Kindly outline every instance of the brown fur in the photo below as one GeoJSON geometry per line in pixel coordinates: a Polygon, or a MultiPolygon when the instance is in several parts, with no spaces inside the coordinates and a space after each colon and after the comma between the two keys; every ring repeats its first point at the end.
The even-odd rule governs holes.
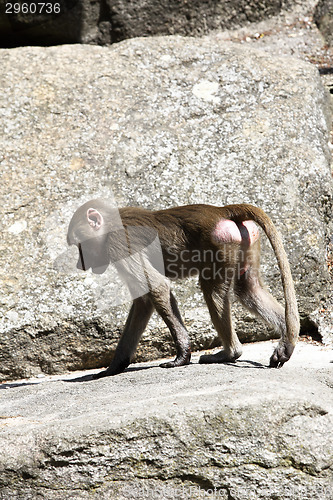
{"type": "Polygon", "coordinates": [[[167,367],[181,366],[190,362],[190,342],[168,279],[180,279],[196,273],[213,322],[223,346],[223,350],[214,355],[201,356],[200,363],[235,361],[242,353],[241,345],[232,327],[229,292],[233,288],[240,301],[279,331],[281,339],[270,360],[270,367],[280,367],[290,358],[298,338],[299,320],[293,282],[287,257],[280,236],[271,220],[262,209],[247,204],[231,205],[220,207],[205,205],[191,205],[155,211],[129,207],[120,209],[119,213],[123,227],[114,227],[116,211],[100,200],[91,200],[78,209],[70,222],[67,239],[69,244],[76,244],[80,251],[78,267],[85,270],[90,267],[97,272],[102,271],[113,261],[135,297],[112,363],[108,369],[98,374],[97,378],[118,373],[124,370],[130,362],[140,338],[154,309],[159,313],[169,328],[175,343],[177,352],[175,360],[160,366],[167,367]],[[260,240],[250,244],[250,238],[245,236],[242,227],[241,243],[225,243],[217,241],[212,234],[221,218],[240,223],[247,220],[255,221],[264,230],[272,245],[279,265],[285,296],[285,311],[264,287],[260,275],[260,240]],[[158,235],[162,251],[165,269],[165,276],[158,270],[152,261],[143,257],[136,261],[137,257],[154,239],[158,235]],[[140,267],[144,259],[144,278],[149,282],[149,292],[137,297],[141,287],[140,267]],[[131,254],[134,265],[129,267],[121,260],[131,254]]]}

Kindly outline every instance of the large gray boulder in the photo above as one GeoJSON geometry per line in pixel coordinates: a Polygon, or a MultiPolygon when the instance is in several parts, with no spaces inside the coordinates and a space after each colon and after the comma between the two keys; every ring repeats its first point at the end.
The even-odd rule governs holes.
{"type": "Polygon", "coordinates": [[[24,45],[47,45],[69,43],[82,43],[109,44],[132,37],[159,35],[204,35],[213,30],[230,28],[269,18],[282,12],[292,10],[304,15],[313,9],[316,0],[243,0],[218,1],[214,0],[193,0],[189,1],[169,0],[94,0],[61,0],[52,2],[7,2],[0,11],[0,44],[5,47],[24,45]]]}
{"type": "Polygon", "coordinates": [[[331,500],[333,496],[332,469],[333,457],[332,352],[312,345],[300,343],[292,359],[280,370],[265,369],[264,365],[272,349],[271,342],[247,345],[243,356],[236,364],[220,365],[199,365],[195,356],[193,365],[167,371],[152,364],[143,364],[116,377],[81,383],[55,379],[36,384],[36,380],[0,386],[8,390],[1,390],[0,461],[0,500],[43,499],[52,500],[93,499],[104,500],[198,498],[290,500],[311,499],[331,500]]]}
{"type": "MultiPolygon", "coordinates": [[[[130,40],[110,47],[70,46],[47,48],[24,48],[0,51],[0,85],[7,90],[0,95],[1,123],[1,247],[0,372],[3,379],[106,365],[110,360],[128,309],[126,295],[115,273],[97,282],[91,275],[70,273],[58,263],[66,250],[66,228],[72,214],[81,202],[95,196],[113,197],[118,205],[138,205],[154,209],[189,203],[223,204],[249,202],[266,209],[282,233],[295,281],[304,333],[318,332],[327,338],[332,330],[325,304],[331,294],[326,256],[326,243],[331,231],[332,203],[329,140],[330,120],[328,100],[316,68],[295,58],[280,58],[211,37],[199,39],[172,37],[130,40]]],[[[206,348],[215,342],[215,334],[195,282],[174,287],[195,349],[206,348]]],[[[137,360],[153,359],[162,355],[173,355],[167,328],[154,316],[138,350],[137,360]]],[[[274,334],[248,313],[241,310],[237,315],[236,328],[243,341],[270,338],[274,334]]],[[[274,257],[263,237],[263,271],[270,289],[281,301],[282,291],[274,257]]]]}

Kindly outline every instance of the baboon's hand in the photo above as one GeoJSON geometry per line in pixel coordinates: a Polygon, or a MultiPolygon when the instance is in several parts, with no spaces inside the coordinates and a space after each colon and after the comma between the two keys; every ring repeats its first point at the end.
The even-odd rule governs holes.
{"type": "Polygon", "coordinates": [[[270,363],[269,366],[275,368],[279,368],[283,366],[285,362],[287,362],[290,358],[293,352],[295,346],[289,343],[282,343],[277,346],[274,351],[270,359],[270,363]]]}

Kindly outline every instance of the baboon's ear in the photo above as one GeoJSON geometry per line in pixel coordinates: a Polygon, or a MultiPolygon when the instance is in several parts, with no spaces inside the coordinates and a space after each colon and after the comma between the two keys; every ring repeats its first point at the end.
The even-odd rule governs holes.
{"type": "Polygon", "coordinates": [[[93,208],[89,208],[87,211],[87,220],[91,228],[92,227],[96,231],[100,229],[103,225],[104,224],[104,220],[102,214],[97,210],[93,208]]]}

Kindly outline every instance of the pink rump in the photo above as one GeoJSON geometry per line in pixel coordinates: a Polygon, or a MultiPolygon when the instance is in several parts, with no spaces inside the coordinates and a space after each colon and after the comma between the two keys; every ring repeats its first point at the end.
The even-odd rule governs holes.
{"type": "Polygon", "coordinates": [[[216,225],[214,230],[212,234],[213,240],[217,242],[222,244],[229,243],[244,243],[250,245],[257,241],[259,237],[259,230],[257,226],[254,222],[250,220],[244,221],[240,223],[236,223],[230,220],[225,219],[221,219],[216,225]]]}

